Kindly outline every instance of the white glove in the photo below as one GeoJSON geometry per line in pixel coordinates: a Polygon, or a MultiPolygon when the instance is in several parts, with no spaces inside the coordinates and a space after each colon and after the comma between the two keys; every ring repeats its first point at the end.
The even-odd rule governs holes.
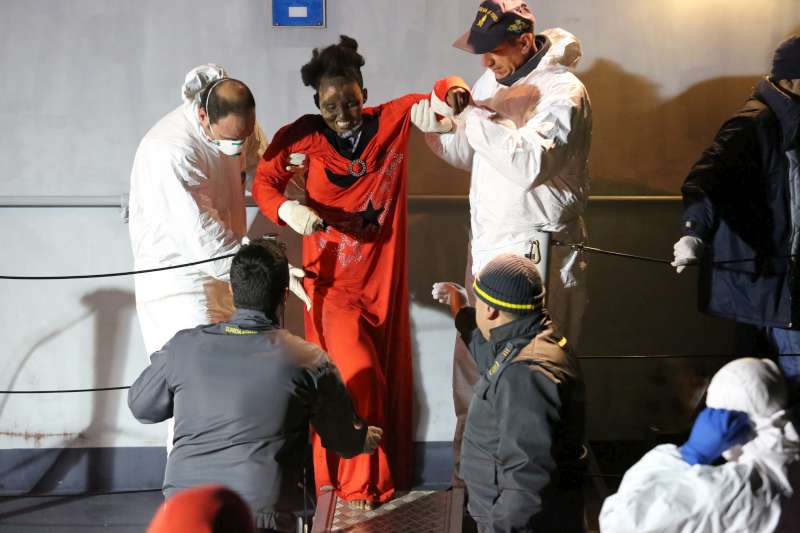
{"type": "Polygon", "coordinates": [[[455,115],[454,110],[444,101],[437,96],[435,92],[431,92],[430,97],[430,106],[433,111],[443,117],[451,117],[455,115]]]}
{"type": "Polygon", "coordinates": [[[288,224],[293,230],[302,235],[310,235],[319,230],[324,229],[324,222],[315,211],[301,204],[295,200],[289,200],[280,205],[278,212],[279,218],[288,224]]]}
{"type": "Polygon", "coordinates": [[[682,236],[674,245],[674,259],[670,266],[676,267],[676,273],[681,273],[688,265],[697,263],[703,255],[705,246],[704,242],[700,238],[688,236],[682,236]]]}
{"type": "Polygon", "coordinates": [[[443,304],[449,305],[452,307],[456,304],[458,309],[468,304],[468,297],[466,289],[464,287],[452,282],[438,282],[433,284],[432,295],[433,299],[443,304]]]}
{"type": "Polygon", "coordinates": [[[435,133],[439,134],[448,133],[452,131],[454,127],[453,121],[449,117],[444,117],[441,121],[437,119],[436,112],[432,109],[429,100],[421,100],[412,106],[410,114],[410,119],[413,124],[424,133],[435,133]]]}
{"type": "Polygon", "coordinates": [[[306,155],[302,153],[289,153],[288,164],[285,170],[295,173],[299,171],[305,171],[305,167],[306,155]]]}
{"type": "Polygon", "coordinates": [[[290,153],[288,159],[287,164],[285,168],[287,172],[293,173],[284,191],[284,196],[289,200],[295,200],[301,203],[306,202],[306,184],[308,168],[306,155],[302,153],[290,153]]]}
{"type": "Polygon", "coordinates": [[[303,287],[302,280],[305,276],[305,273],[303,269],[289,265],[289,290],[304,303],[307,311],[311,311],[311,301],[303,287]]]}

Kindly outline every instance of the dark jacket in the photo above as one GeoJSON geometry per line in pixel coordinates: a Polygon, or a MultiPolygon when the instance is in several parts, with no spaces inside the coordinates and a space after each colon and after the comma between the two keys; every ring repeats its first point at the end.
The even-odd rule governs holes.
{"type": "Polygon", "coordinates": [[[564,532],[581,531],[583,517],[581,490],[585,458],[584,437],[585,399],[584,385],[578,361],[570,352],[565,338],[558,334],[546,314],[536,313],[491,330],[491,341],[486,341],[476,327],[474,308],[464,308],[456,318],[456,325],[469,347],[481,373],[468,411],[461,453],[461,474],[468,489],[470,515],[489,532],[564,532]]]}
{"type": "Polygon", "coordinates": [[[797,234],[792,229],[798,227],[798,205],[800,201],[800,169],[796,163],[800,114],[800,99],[789,95],[765,78],[758,85],[754,94],[739,112],[723,125],[712,144],[693,167],[682,188],[684,203],[684,234],[700,238],[712,247],[705,253],[701,276],[699,305],[702,312],[758,325],[785,328],[800,328],[800,307],[797,296],[796,263],[790,256],[799,252],[797,234]]]}
{"type": "Polygon", "coordinates": [[[168,459],[163,491],[167,497],[182,489],[209,483],[221,483],[238,492],[255,512],[259,527],[280,529],[292,518],[286,512],[302,508],[302,493],[298,489],[307,447],[309,421],[321,436],[323,445],[347,457],[361,453],[367,428],[356,416],[337,369],[321,349],[275,326],[260,311],[238,310],[230,322],[199,327],[179,332],[162,349],[151,356],[151,363],[131,387],[127,402],[135,417],[145,423],[159,422],[175,416],[174,447],[168,459]]]}

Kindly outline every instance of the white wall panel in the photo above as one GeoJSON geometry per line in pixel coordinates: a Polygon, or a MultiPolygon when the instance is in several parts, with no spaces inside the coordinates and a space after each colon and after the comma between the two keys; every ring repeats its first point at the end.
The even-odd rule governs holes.
{"type": "MultiPolygon", "coordinates": [[[[0,339],[0,390],[54,390],[109,387],[129,385],[148,362],[136,317],[132,277],[119,277],[96,280],[28,281],[0,280],[0,339]]],[[[0,242],[5,244],[0,274],[30,276],[128,271],[133,267],[127,229],[116,208],[0,208],[0,242]]],[[[140,425],[128,411],[125,390],[91,393],[32,395],[0,395],[0,448],[126,446],[159,446],[165,441],[165,425],[140,425]]],[[[450,391],[454,329],[444,307],[432,309],[427,298],[424,306],[412,305],[412,321],[415,376],[415,441],[448,440],[455,426],[450,391]]],[[[289,329],[302,335],[301,306],[293,297],[286,318],[289,329]]],[[[252,236],[277,230],[250,208],[248,215],[253,224],[252,236]]],[[[298,260],[300,241],[281,229],[281,236],[290,243],[290,256],[298,260]]]]}
{"type": "MultiPolygon", "coordinates": [[[[366,57],[365,80],[374,104],[412,91],[426,91],[439,76],[456,72],[472,82],[481,71],[477,58],[451,47],[453,40],[470,26],[478,0],[328,0],[327,29],[272,28],[270,0],[112,0],[4,0],[0,6],[0,123],[2,127],[0,195],[117,195],[127,190],[131,162],[139,140],[155,121],[180,103],[179,89],[185,73],[198,63],[219,62],[252,87],[258,103],[258,117],[269,136],[280,126],[314,109],[311,91],[300,84],[299,70],[313,47],[333,43],[342,32],[357,38],[366,57]]],[[[595,175],[618,189],[676,191],[683,173],[722,121],[746,96],[754,81],[768,69],[770,52],[784,35],[800,32],[798,0],[530,0],[540,28],[563,26],[583,40],[585,58],[579,70],[591,93],[596,109],[595,175]]]]}

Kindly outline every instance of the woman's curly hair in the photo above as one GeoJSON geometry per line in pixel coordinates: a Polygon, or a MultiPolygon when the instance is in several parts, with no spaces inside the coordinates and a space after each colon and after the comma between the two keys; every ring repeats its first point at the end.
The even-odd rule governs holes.
{"type": "Polygon", "coordinates": [[[363,56],[358,53],[358,44],[356,40],[341,34],[339,43],[321,49],[315,48],[312,54],[312,59],[301,68],[301,76],[304,85],[318,90],[322,79],[328,77],[342,77],[357,82],[363,89],[363,80],[361,68],[365,63],[363,56]]]}

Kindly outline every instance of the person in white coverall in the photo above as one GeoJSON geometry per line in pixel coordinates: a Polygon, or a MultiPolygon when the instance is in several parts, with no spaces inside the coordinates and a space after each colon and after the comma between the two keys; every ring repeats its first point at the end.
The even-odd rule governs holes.
{"type": "MultiPolygon", "coordinates": [[[[255,103],[249,89],[240,82],[228,79],[223,68],[215,65],[203,65],[189,72],[182,88],[183,104],[162,118],[144,137],[137,150],[131,175],[129,207],[129,225],[135,270],[148,269],[203,260],[237,252],[246,233],[245,195],[246,175],[253,172],[267,144],[255,120],[255,103]],[[219,110],[225,96],[239,105],[223,117],[209,115],[219,110]]],[[[157,351],[179,330],[228,319],[233,309],[228,278],[231,258],[194,266],[135,276],[137,311],[148,355],[157,351]]]]}
{"type": "MultiPolygon", "coordinates": [[[[472,277],[500,253],[530,254],[532,241],[541,240],[543,231],[551,233],[552,238],[567,243],[577,243],[587,239],[582,216],[589,192],[588,160],[592,126],[590,102],[585,87],[570,70],[581,58],[581,44],[572,34],[557,28],[534,34],[535,18],[523,0],[492,0],[481,3],[472,28],[453,45],[480,56],[487,70],[472,87],[474,104],[452,119],[432,94],[431,103],[421,102],[412,109],[412,122],[426,134],[426,141],[435,153],[455,167],[470,170],[471,249],[466,286],[472,287],[472,277]]],[[[548,288],[547,309],[573,347],[577,345],[586,302],[585,283],[586,260],[577,252],[565,247],[553,247],[549,257],[549,272],[542,272],[548,288]]],[[[453,374],[454,401],[458,422],[454,444],[456,462],[466,413],[478,373],[466,347],[457,338],[453,374]]]]}
{"type": "Polygon", "coordinates": [[[658,445],[626,472],[618,492],[605,500],[600,515],[600,528],[603,533],[765,533],[776,531],[785,533],[800,531],[800,500],[795,493],[799,489],[800,439],[787,411],[787,386],[776,364],[767,359],[742,358],[727,364],[713,377],[707,392],[707,409],[699,415],[688,442],[681,447],[670,444],[658,445]],[[709,411],[713,415],[732,414],[743,416],[747,426],[743,433],[734,424],[710,425],[709,411]],[[718,466],[711,465],[721,454],[728,461],[718,466]]]}
{"type": "MultiPolygon", "coordinates": [[[[140,270],[199,261],[237,252],[246,233],[245,192],[248,175],[252,176],[267,143],[255,120],[255,101],[250,91],[242,82],[228,78],[223,67],[207,64],[195,68],[187,74],[182,89],[183,104],[161,119],[145,136],[137,149],[131,175],[129,210],[129,227],[135,269],[140,270]]],[[[137,312],[147,354],[153,354],[180,330],[227,320],[234,310],[228,276],[232,258],[227,258],[194,266],[138,275],[134,277],[137,312]]],[[[171,448],[171,426],[167,449],[171,448]]]]}

